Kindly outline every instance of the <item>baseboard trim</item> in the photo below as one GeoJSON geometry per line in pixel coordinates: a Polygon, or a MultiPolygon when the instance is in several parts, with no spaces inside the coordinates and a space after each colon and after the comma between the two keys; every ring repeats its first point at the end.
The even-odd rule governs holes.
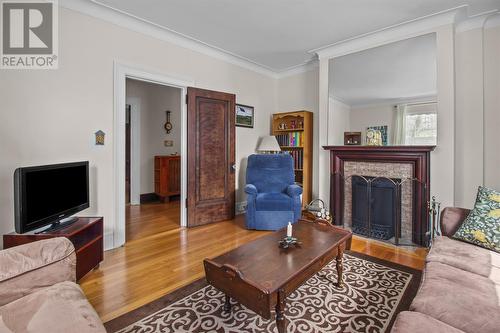
{"type": "Polygon", "coordinates": [[[104,251],[110,250],[115,248],[114,245],[113,232],[111,231],[105,231],[103,237],[104,235],[104,251]]]}
{"type": "Polygon", "coordinates": [[[145,194],[140,194],[140,204],[151,203],[151,202],[155,202],[159,200],[159,197],[154,193],[143,193],[145,194]]]}

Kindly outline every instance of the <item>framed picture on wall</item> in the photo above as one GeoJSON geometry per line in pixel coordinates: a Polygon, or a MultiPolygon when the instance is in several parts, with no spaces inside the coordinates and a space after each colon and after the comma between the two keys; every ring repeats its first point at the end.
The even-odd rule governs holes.
{"type": "Polygon", "coordinates": [[[245,105],[237,104],[236,105],[236,109],[235,113],[236,117],[235,125],[241,127],[253,128],[254,126],[254,107],[245,105]]]}

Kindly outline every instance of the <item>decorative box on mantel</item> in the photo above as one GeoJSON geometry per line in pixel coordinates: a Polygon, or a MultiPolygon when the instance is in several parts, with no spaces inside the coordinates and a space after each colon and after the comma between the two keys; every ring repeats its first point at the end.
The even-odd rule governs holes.
{"type": "MultiPolygon", "coordinates": [[[[360,179],[383,179],[389,182],[401,183],[394,194],[399,201],[393,205],[398,208],[395,220],[398,224],[396,228],[396,244],[400,244],[398,238],[414,244],[422,246],[426,244],[426,233],[428,229],[429,219],[427,204],[430,199],[430,154],[436,146],[324,146],[323,148],[330,151],[330,207],[334,217],[335,224],[347,227],[352,227],[360,216],[365,219],[368,214],[369,238],[372,233],[371,225],[372,203],[377,198],[372,198],[372,184],[368,189],[370,201],[364,196],[367,208],[360,212],[352,211],[358,207],[355,203],[360,197],[359,192],[356,197],[353,191],[358,185],[360,179]],[[354,176],[362,176],[356,178],[353,183],[354,176]]],[[[378,202],[388,201],[383,198],[378,198],[378,202]]]]}

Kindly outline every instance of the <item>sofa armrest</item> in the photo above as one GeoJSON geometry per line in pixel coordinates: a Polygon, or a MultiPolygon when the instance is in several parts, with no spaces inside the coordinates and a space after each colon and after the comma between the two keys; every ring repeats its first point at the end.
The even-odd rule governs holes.
{"type": "Polygon", "coordinates": [[[441,215],[441,219],[440,223],[442,235],[452,237],[462,224],[468,215],[470,211],[469,209],[454,207],[447,207],[443,209],[441,215]]]}
{"type": "Polygon", "coordinates": [[[65,281],[76,281],[76,256],[73,244],[67,238],[59,237],[34,242],[10,248],[0,252],[0,306],[2,306],[40,289],[65,281]]]}
{"type": "Polygon", "coordinates": [[[286,192],[290,197],[294,197],[299,196],[301,195],[303,191],[302,187],[299,186],[294,184],[295,185],[289,185],[286,190],[286,192]]]}
{"type": "Polygon", "coordinates": [[[244,189],[245,193],[249,194],[250,195],[257,195],[258,191],[255,185],[251,184],[246,184],[244,189]]]}

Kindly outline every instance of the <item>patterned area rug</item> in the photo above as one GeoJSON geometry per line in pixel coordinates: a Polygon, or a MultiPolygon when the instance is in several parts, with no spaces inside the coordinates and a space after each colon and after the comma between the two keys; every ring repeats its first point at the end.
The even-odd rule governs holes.
{"type": "MultiPolygon", "coordinates": [[[[325,274],[336,282],[337,275],[334,261],[325,266],[321,272],[311,278],[287,298],[286,317],[288,321],[288,332],[389,332],[397,313],[407,310],[417,290],[420,280],[421,272],[410,268],[349,251],[344,257],[344,288],[339,288],[320,275],[325,274]]],[[[200,280],[192,284],[105,324],[108,332],[132,333],[147,332],[216,332],[220,333],[247,332],[277,332],[274,320],[265,320],[250,310],[234,302],[230,313],[223,312],[224,294],[200,280]]]]}

